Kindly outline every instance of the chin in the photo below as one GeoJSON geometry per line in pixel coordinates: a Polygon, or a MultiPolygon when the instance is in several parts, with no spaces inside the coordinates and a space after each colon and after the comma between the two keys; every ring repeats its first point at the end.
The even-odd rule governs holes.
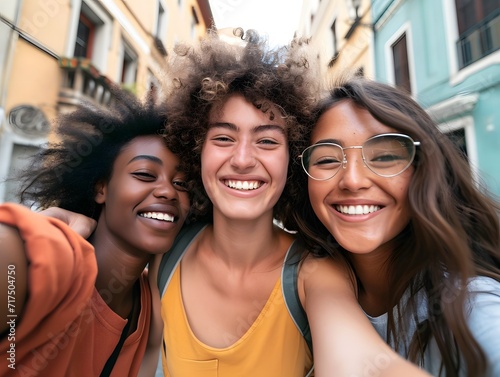
{"type": "Polygon", "coordinates": [[[350,253],[355,254],[366,254],[370,253],[378,248],[382,244],[377,240],[368,240],[358,235],[346,236],[345,234],[339,237],[334,237],[337,241],[341,247],[350,253]]]}

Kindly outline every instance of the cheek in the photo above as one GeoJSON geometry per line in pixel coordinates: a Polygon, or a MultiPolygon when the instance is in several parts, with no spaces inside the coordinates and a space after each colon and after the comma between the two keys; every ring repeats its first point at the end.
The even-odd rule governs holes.
{"type": "Polygon", "coordinates": [[[287,180],[288,174],[288,164],[289,160],[288,155],[280,157],[281,162],[276,164],[271,165],[273,170],[268,170],[270,174],[275,177],[273,180],[278,187],[282,189],[284,189],[287,180]]]}
{"type": "Polygon", "coordinates": [[[407,178],[402,180],[399,184],[394,184],[394,189],[393,193],[394,197],[397,202],[396,222],[398,225],[400,231],[404,229],[411,219],[411,210],[408,193],[409,189],[409,185],[411,174],[409,174],[408,177],[401,177],[403,178],[407,178]]]}
{"type": "Polygon", "coordinates": [[[324,184],[316,181],[309,179],[308,186],[308,193],[310,202],[313,209],[317,216],[321,219],[321,215],[323,212],[323,204],[328,191],[324,184]]]}
{"type": "Polygon", "coordinates": [[[184,211],[184,215],[185,217],[190,209],[191,204],[189,198],[189,196],[187,192],[179,192],[179,202],[181,207],[184,211]]]}

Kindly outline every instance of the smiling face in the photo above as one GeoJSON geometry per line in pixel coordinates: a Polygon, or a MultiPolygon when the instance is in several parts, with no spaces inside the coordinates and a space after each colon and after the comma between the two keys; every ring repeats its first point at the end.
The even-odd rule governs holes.
{"type": "MultiPolygon", "coordinates": [[[[287,175],[289,156],[287,140],[285,132],[285,121],[279,117],[269,120],[269,112],[264,113],[239,95],[232,95],[225,103],[221,110],[210,114],[210,125],[201,154],[203,184],[208,195],[213,204],[215,216],[221,215],[234,220],[249,220],[265,215],[272,217],[273,209],[283,191],[287,175]]],[[[274,114],[280,114],[275,108],[274,114]]]]}
{"type": "MultiPolygon", "coordinates": [[[[383,247],[406,227],[410,219],[410,210],[408,202],[408,186],[414,170],[412,166],[399,175],[390,178],[378,176],[364,165],[360,149],[345,149],[347,164],[333,178],[323,181],[308,179],[308,188],[311,204],[317,216],[341,246],[352,253],[365,254],[383,247]]],[[[349,100],[345,100],[326,111],[319,119],[313,131],[311,143],[334,142],[344,147],[359,146],[372,136],[397,131],[379,122],[366,110],[356,106],[349,100]]]]}
{"type": "Polygon", "coordinates": [[[179,159],[166,146],[161,136],[141,136],[134,139],[123,147],[113,165],[113,171],[109,182],[97,186],[96,202],[104,205],[98,223],[98,231],[108,232],[107,238],[111,243],[131,252],[135,252],[151,254],[162,253],[168,250],[182,225],[189,209],[189,199],[185,187],[184,174],[178,171],[179,159]]]}

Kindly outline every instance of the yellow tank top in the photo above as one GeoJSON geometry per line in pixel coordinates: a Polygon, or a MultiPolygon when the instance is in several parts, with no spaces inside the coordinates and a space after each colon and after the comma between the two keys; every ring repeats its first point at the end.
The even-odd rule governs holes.
{"type": "Polygon", "coordinates": [[[208,346],[197,339],[191,330],[184,309],[181,293],[179,264],[174,272],[169,284],[162,298],[161,307],[161,312],[164,323],[164,338],[167,352],[162,352],[162,363],[165,376],[174,377],[305,377],[312,367],[312,357],[306,342],[294,323],[286,307],[283,295],[281,277],[277,282],[267,302],[256,320],[244,335],[229,347],[220,349],[208,346]]]}

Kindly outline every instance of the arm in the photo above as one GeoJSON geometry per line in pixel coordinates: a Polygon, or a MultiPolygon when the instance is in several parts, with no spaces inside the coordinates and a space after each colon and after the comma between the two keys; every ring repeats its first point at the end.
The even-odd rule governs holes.
{"type": "MultiPolygon", "coordinates": [[[[4,275],[0,280],[0,310],[2,329],[9,330],[5,326],[8,313],[8,294],[9,282],[7,278],[9,265],[16,264],[16,322],[16,343],[24,350],[30,349],[21,347],[21,344],[41,344],[66,326],[72,319],[81,314],[83,305],[87,303],[94,290],[94,284],[97,273],[97,267],[93,247],[59,220],[39,215],[20,205],[5,203],[0,206],[0,221],[2,235],[0,241],[0,269],[4,275]]],[[[1,337],[0,346],[5,346],[5,337],[1,337]]]]}
{"type": "Polygon", "coordinates": [[[74,231],[81,236],[86,239],[90,236],[95,229],[97,222],[93,219],[77,213],[73,212],[57,207],[50,207],[40,212],[42,215],[56,218],[62,221],[70,227],[74,231]]]}
{"type": "Polygon", "coordinates": [[[14,319],[18,321],[23,309],[25,303],[27,292],[27,261],[22,238],[16,228],[0,223],[0,326],[0,338],[8,335],[8,331],[4,332],[9,328],[9,320],[14,319]],[[18,317],[10,317],[15,315],[18,317]]]}
{"type": "Polygon", "coordinates": [[[341,267],[330,258],[318,259],[309,257],[304,261],[299,274],[299,292],[307,314],[312,334],[316,377],[333,376],[355,376],[376,375],[382,377],[392,377],[429,376],[427,373],[405,360],[394,352],[377,333],[358,304],[351,276],[347,268],[341,267]]]}

